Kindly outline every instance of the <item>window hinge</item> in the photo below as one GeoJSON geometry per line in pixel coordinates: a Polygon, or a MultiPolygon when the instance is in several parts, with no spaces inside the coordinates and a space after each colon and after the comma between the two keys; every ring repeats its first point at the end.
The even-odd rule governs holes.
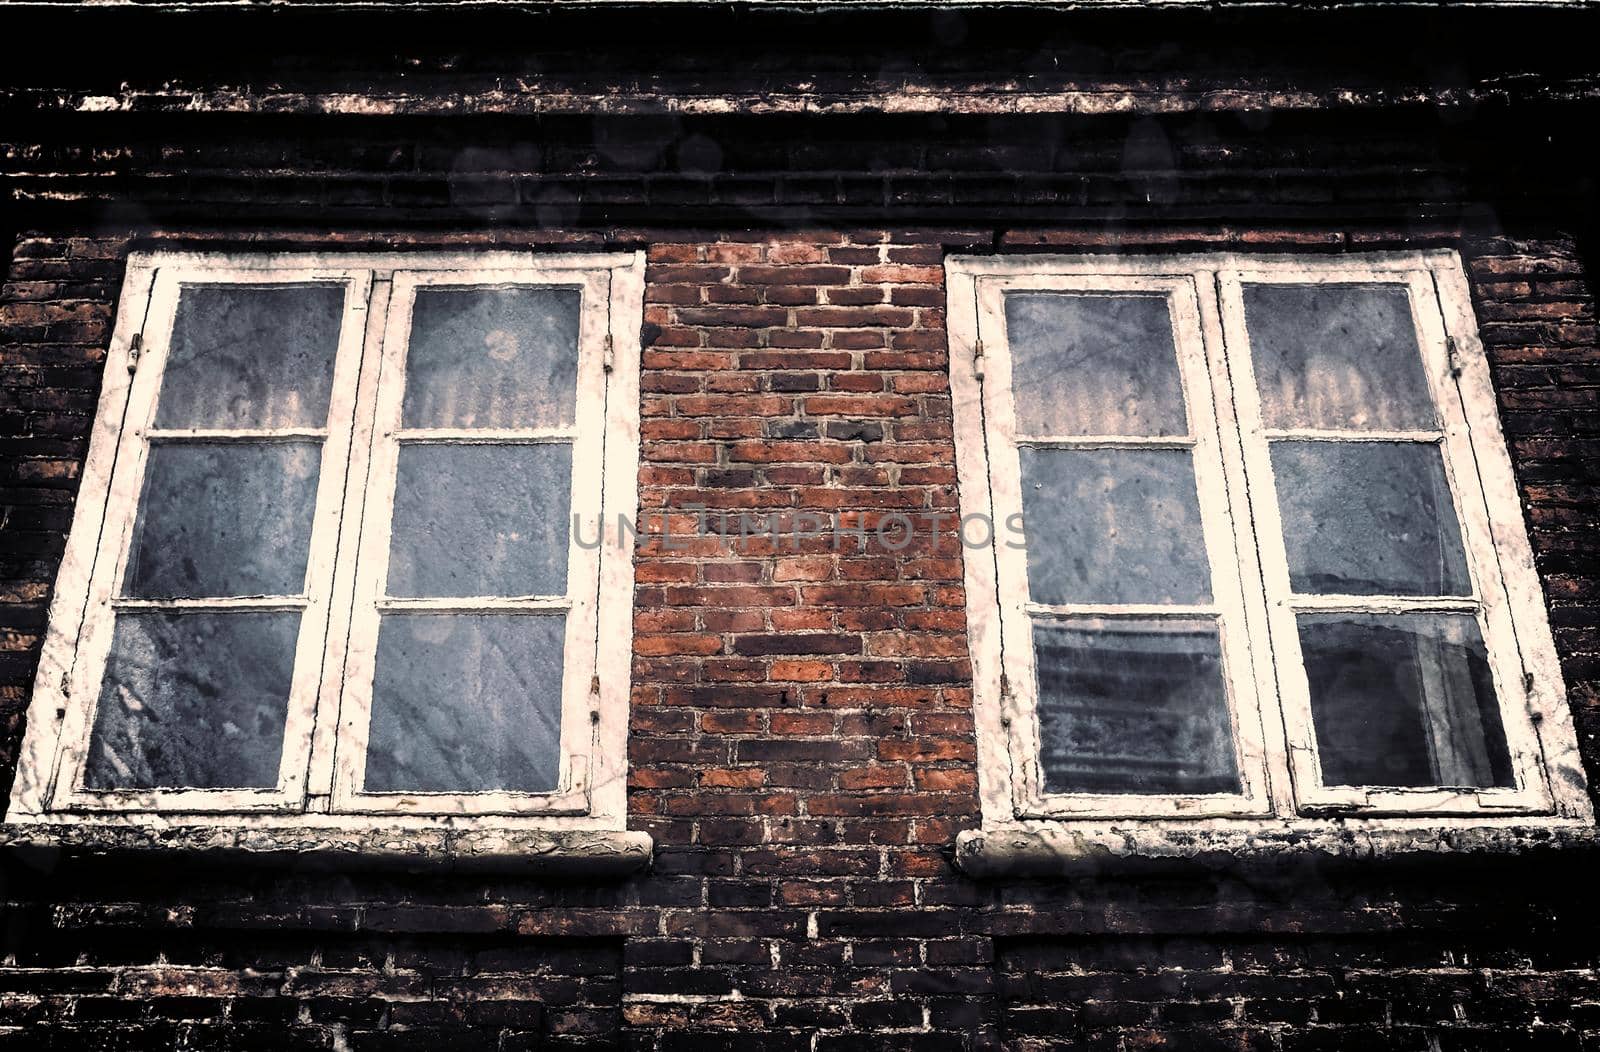
{"type": "Polygon", "coordinates": [[[136,371],[138,361],[142,353],[142,333],[135,333],[131,338],[129,343],[127,369],[130,374],[136,371]]]}
{"type": "Polygon", "coordinates": [[[63,697],[70,697],[71,693],[70,672],[63,672],[60,681],[60,692],[63,697]]]}
{"type": "Polygon", "coordinates": [[[608,373],[614,370],[614,343],[612,335],[608,333],[604,336],[602,361],[604,371],[608,373]]]}
{"type": "Polygon", "coordinates": [[[983,342],[980,337],[974,342],[973,357],[973,362],[975,375],[977,379],[981,381],[984,377],[984,347],[983,342]]]}
{"type": "Polygon", "coordinates": [[[1451,376],[1460,377],[1463,371],[1463,365],[1457,341],[1454,336],[1446,336],[1446,343],[1447,354],[1451,376]]]}

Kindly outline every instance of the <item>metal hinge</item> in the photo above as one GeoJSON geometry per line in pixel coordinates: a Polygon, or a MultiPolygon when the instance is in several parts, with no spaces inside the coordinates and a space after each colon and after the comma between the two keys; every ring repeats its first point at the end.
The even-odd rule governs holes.
{"type": "Polygon", "coordinates": [[[985,355],[983,340],[980,338],[974,342],[973,357],[973,362],[975,375],[977,379],[981,381],[984,377],[984,364],[983,360],[985,355]]]}
{"type": "Polygon", "coordinates": [[[135,333],[130,340],[128,352],[128,370],[131,374],[136,371],[138,361],[142,353],[142,333],[135,333]]]}
{"type": "Polygon", "coordinates": [[[612,335],[608,333],[604,336],[603,347],[603,355],[602,359],[604,371],[608,373],[613,371],[615,363],[614,347],[614,343],[612,335]]]}
{"type": "Polygon", "coordinates": [[[1452,377],[1459,377],[1463,371],[1463,365],[1456,339],[1452,336],[1446,336],[1446,346],[1449,366],[1452,377]]]}

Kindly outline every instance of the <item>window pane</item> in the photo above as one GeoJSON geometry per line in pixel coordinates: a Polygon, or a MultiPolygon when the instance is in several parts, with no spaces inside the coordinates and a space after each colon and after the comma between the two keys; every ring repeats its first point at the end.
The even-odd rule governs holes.
{"type": "Polygon", "coordinates": [[[394,510],[388,585],[389,595],[447,597],[565,594],[571,502],[571,446],[564,444],[478,445],[408,443],[401,445],[394,510]]]}
{"type": "Polygon", "coordinates": [[[1307,675],[1319,755],[1325,784],[1341,786],[1425,786],[1512,787],[1515,781],[1483,640],[1474,617],[1463,614],[1418,614],[1396,615],[1331,614],[1299,616],[1299,632],[1307,675]]]}
{"type": "Polygon", "coordinates": [[[1023,447],[1019,450],[1031,599],[1044,603],[1202,603],[1210,600],[1210,575],[1203,540],[1191,454],[1185,450],[1090,450],[1023,447]]]}
{"type": "Polygon", "coordinates": [[[91,789],[200,788],[265,788],[277,786],[300,615],[296,612],[124,612],[118,614],[92,733],[84,784],[91,789]]]}
{"type": "Polygon", "coordinates": [[[1012,357],[1014,399],[1019,433],[1032,436],[1099,435],[1147,436],[1187,434],[1187,421],[1166,296],[1013,292],[1005,296],[1008,341],[1012,357]]]}
{"type": "Polygon", "coordinates": [[[125,576],[123,595],[142,598],[178,598],[300,594],[303,590],[322,447],[316,442],[157,443],[149,448],[140,506],[125,576]]]}
{"type": "Polygon", "coordinates": [[[552,791],[558,782],[565,615],[404,614],[383,617],[380,631],[364,790],[371,792],[413,792],[552,791]]]}
{"type": "Polygon", "coordinates": [[[1471,595],[1471,580],[1439,448],[1434,444],[1361,442],[1282,442],[1273,443],[1271,453],[1293,590],[1302,593],[1330,594],[1471,595]]]}
{"type": "Polygon", "coordinates": [[[1217,629],[1210,621],[1149,621],[1096,622],[1093,626],[1042,622],[1034,625],[1041,733],[1041,762],[1046,792],[1182,794],[1239,792],[1240,788],[1217,629]]]}
{"type": "Polygon", "coordinates": [[[569,426],[574,422],[580,291],[568,288],[435,288],[418,289],[413,313],[403,410],[403,426],[414,428],[441,427],[488,428],[569,426]]]}
{"type": "Polygon", "coordinates": [[[1394,285],[1292,285],[1260,284],[1243,286],[1246,319],[1264,420],[1267,427],[1335,429],[1431,429],[1436,421],[1416,337],[1407,288],[1394,285]]]}
{"type": "Polygon", "coordinates": [[[342,322],[345,293],[343,285],[308,285],[280,287],[201,285],[184,287],[180,294],[155,423],[162,428],[240,428],[323,427],[327,421],[333,368],[342,322]]]}

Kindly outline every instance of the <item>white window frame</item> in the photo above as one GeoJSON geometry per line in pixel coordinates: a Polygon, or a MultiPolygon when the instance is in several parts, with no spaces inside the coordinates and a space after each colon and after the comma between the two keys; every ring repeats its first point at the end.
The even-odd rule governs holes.
{"type": "MultiPolygon", "coordinates": [[[[987,829],[1042,828],[1064,821],[1251,828],[1270,822],[1320,826],[1333,814],[1395,827],[1593,820],[1563,683],[1461,260],[1452,250],[1326,256],[1219,253],[1150,257],[1109,255],[952,257],[947,261],[950,357],[962,515],[988,515],[997,525],[991,547],[964,551],[984,822],[987,829]],[[1218,616],[1243,793],[1232,795],[1043,794],[1030,619],[1042,613],[1169,616],[1182,607],[1045,608],[1027,603],[1027,554],[1003,524],[1022,508],[1003,296],[1017,289],[1167,293],[1191,431],[1206,547],[1212,563],[1214,608],[1196,612],[1218,616]],[[1322,787],[1294,614],[1314,608],[1342,611],[1476,611],[1488,651],[1517,787],[1459,790],[1322,787]],[[1267,444],[1269,436],[1355,441],[1390,438],[1438,442],[1443,454],[1475,588],[1468,601],[1395,597],[1292,597],[1267,444]],[[1393,284],[1407,289],[1440,426],[1438,434],[1290,434],[1263,429],[1252,370],[1240,288],[1252,282],[1393,284]]],[[[1189,448],[1185,441],[1104,437],[1066,439],[1052,446],[1189,448]]]]}
{"type": "Polygon", "coordinates": [[[643,313],[643,253],[530,254],[523,252],[330,253],[156,252],[130,254],[74,518],[52,602],[7,821],[124,821],[141,825],[288,823],[360,829],[375,823],[463,828],[622,829],[625,815],[626,732],[631,656],[633,561],[616,522],[636,509],[639,454],[639,331],[643,313]],[[380,609],[393,606],[494,611],[566,610],[559,782],[553,793],[360,793],[380,609]],[[81,785],[116,607],[303,609],[279,779],[271,789],[89,791],[81,785]],[[294,596],[214,600],[129,600],[114,597],[125,568],[149,444],[170,437],[208,440],[321,438],[324,442],[304,592],[294,596]],[[567,595],[429,600],[392,600],[382,596],[399,444],[408,441],[503,444],[570,439],[574,447],[572,503],[588,546],[570,544],[567,595]],[[564,286],[581,292],[575,427],[562,431],[407,431],[398,427],[412,305],[418,287],[564,286]],[[326,428],[161,432],[152,428],[179,295],[184,285],[343,284],[346,297],[326,428]]]}

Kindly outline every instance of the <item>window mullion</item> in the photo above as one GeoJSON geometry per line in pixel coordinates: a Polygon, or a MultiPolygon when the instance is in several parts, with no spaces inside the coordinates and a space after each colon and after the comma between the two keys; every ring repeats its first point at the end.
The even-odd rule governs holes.
{"type": "Polygon", "coordinates": [[[354,401],[343,493],[342,514],[332,559],[328,630],[308,755],[306,789],[308,811],[326,811],[330,805],[336,759],[345,673],[355,601],[356,572],[367,499],[369,494],[378,384],[381,378],[393,282],[390,273],[373,274],[366,303],[359,370],[353,395],[354,401]]]}
{"type": "Polygon", "coordinates": [[[1293,641],[1293,614],[1287,610],[1287,568],[1281,545],[1281,528],[1244,324],[1236,273],[1206,270],[1195,272],[1208,341],[1215,350],[1211,357],[1211,376],[1226,471],[1230,482],[1238,567],[1243,586],[1247,632],[1260,706],[1273,812],[1289,817],[1295,810],[1295,783],[1303,777],[1298,768],[1310,743],[1309,711],[1290,704],[1280,668],[1287,659],[1298,669],[1298,647],[1293,641]],[[1280,621],[1289,618],[1291,655],[1286,655],[1280,621]]]}
{"type": "Polygon", "coordinates": [[[280,784],[288,795],[287,807],[301,811],[309,805],[308,773],[330,630],[338,615],[333,591],[349,474],[354,421],[359,412],[358,390],[365,349],[365,313],[370,307],[373,275],[365,270],[350,270],[335,275],[347,288],[330,390],[330,402],[322,431],[318,491],[315,499],[304,589],[306,603],[296,649],[293,680],[282,746],[280,784]]]}
{"type": "Polygon", "coordinates": [[[1207,271],[1188,273],[1172,295],[1178,353],[1184,382],[1202,527],[1212,568],[1211,585],[1219,635],[1224,647],[1224,682],[1230,704],[1242,792],[1253,809],[1272,810],[1273,751],[1264,729],[1263,709],[1270,694],[1263,691],[1246,607],[1257,586],[1246,556],[1254,550],[1240,530],[1240,496],[1227,440],[1233,411],[1224,376],[1222,383],[1216,374],[1220,334],[1215,324],[1213,280],[1207,271]]]}

